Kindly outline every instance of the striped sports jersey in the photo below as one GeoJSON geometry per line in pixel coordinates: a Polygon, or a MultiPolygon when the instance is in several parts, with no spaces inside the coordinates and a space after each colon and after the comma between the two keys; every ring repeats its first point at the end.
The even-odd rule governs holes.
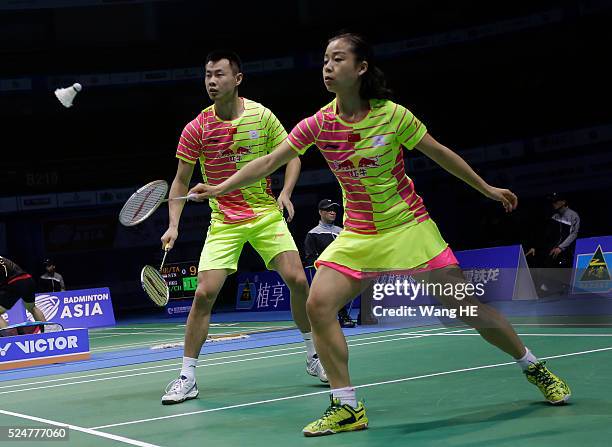
{"type": "MultiPolygon", "coordinates": [[[[213,105],[203,110],[194,120],[187,124],[181,135],[176,154],[178,158],[192,164],[199,160],[204,183],[218,185],[235,173],[248,162],[271,152],[285,139],[287,134],[281,123],[271,111],[260,104],[242,97],[245,112],[237,119],[230,121],[224,121],[217,117],[213,105]]],[[[265,178],[250,185],[208,201],[212,210],[212,219],[226,223],[236,223],[253,219],[270,210],[278,209],[275,198],[272,194],[269,178],[265,178]]]]}
{"type": "Polygon", "coordinates": [[[406,175],[401,146],[412,150],[427,132],[426,127],[407,109],[388,100],[370,100],[370,110],[365,118],[355,123],[343,121],[336,113],[336,99],[313,115],[301,121],[290,133],[287,142],[302,155],[313,143],[319,148],[342,188],[344,207],[344,228],[349,231],[365,234],[374,234],[403,225],[413,225],[429,218],[422,200],[415,192],[412,180],[406,175]]]}

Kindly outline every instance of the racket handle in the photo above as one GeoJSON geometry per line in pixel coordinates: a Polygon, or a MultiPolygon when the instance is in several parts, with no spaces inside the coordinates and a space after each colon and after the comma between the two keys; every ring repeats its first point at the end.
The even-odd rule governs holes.
{"type": "Polygon", "coordinates": [[[196,196],[192,194],[188,194],[190,195],[177,197],[165,199],[164,198],[163,202],[167,202],[171,200],[186,200],[188,201],[194,198],[196,196]]]}
{"type": "Polygon", "coordinates": [[[166,244],[164,248],[164,254],[160,268],[159,269],[161,273],[161,269],[162,270],[165,263],[165,260],[167,255],[169,251],[169,244],[166,244]]]}

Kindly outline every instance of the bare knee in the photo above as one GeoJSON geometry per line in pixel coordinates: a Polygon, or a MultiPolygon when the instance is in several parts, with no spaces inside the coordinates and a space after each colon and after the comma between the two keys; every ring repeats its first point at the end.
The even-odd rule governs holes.
{"type": "Polygon", "coordinates": [[[295,271],[297,272],[292,272],[288,274],[283,278],[290,290],[294,292],[301,292],[308,293],[309,285],[305,275],[302,271],[295,271]]]}
{"type": "Polygon", "coordinates": [[[336,320],[336,313],[329,301],[319,294],[311,292],[306,303],[306,309],[308,317],[311,323],[321,322],[329,319],[336,320]]]}
{"type": "Polygon", "coordinates": [[[206,314],[211,313],[212,309],[218,295],[203,287],[198,286],[195,293],[192,309],[196,312],[206,314]]]}

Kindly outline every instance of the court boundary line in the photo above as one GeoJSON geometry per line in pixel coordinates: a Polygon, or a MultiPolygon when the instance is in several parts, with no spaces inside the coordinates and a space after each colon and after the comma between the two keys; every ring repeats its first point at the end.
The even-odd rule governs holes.
{"type": "Polygon", "coordinates": [[[92,428],[87,428],[67,423],[63,423],[47,419],[6,410],[0,409],[0,413],[18,418],[29,420],[59,427],[66,428],[91,435],[100,437],[140,447],[160,447],[159,445],[133,439],[118,435],[102,432],[92,428]]]}
{"type": "MultiPolygon", "coordinates": [[[[153,366],[145,366],[115,371],[109,371],[38,381],[5,385],[0,385],[0,395],[10,393],[5,393],[1,391],[12,388],[58,382],[66,382],[77,379],[105,376],[114,376],[118,378],[122,378],[131,377],[131,375],[123,376],[118,375],[130,372],[143,372],[149,370],[159,370],[157,371],[148,371],[150,374],[158,372],[168,372],[168,370],[161,371],[158,369],[180,366],[182,362],[171,363],[153,366]]],[[[248,357],[277,352],[298,350],[300,351],[285,354],[290,355],[297,354],[304,351],[302,346],[290,347],[238,354],[199,359],[197,367],[216,366],[226,363],[212,363],[219,360],[234,359],[241,357],[248,357]]],[[[404,336],[411,336],[418,335],[419,339],[421,335],[434,336],[470,336],[481,337],[478,333],[469,334],[463,333],[448,333],[450,332],[424,334],[421,332],[414,332],[410,333],[388,334],[377,337],[366,337],[353,340],[348,346],[361,346],[355,342],[380,338],[387,338],[395,336],[403,336],[400,340],[405,339],[404,336]]],[[[539,334],[519,333],[518,336],[566,337],[612,337],[612,334],[539,334]]],[[[276,356],[264,356],[266,357],[254,358],[252,360],[271,358],[276,356]]],[[[90,383],[90,381],[77,382],[79,383],[90,383]]],[[[76,382],[70,382],[70,384],[75,384],[76,382]]],[[[146,374],[135,374],[138,375],[148,375],[146,374]]]]}
{"type": "MultiPolygon", "coordinates": [[[[100,382],[111,380],[155,374],[157,373],[176,372],[176,367],[169,369],[164,369],[156,371],[147,371],[134,374],[120,375],[99,378],[88,380],[75,381],[51,385],[27,388],[23,388],[5,391],[0,391],[0,395],[11,394],[19,392],[33,391],[43,389],[56,388],[64,386],[68,386],[87,383],[100,382]]],[[[301,354],[306,352],[303,348],[299,351],[244,359],[231,360],[223,362],[202,364],[201,367],[207,367],[258,360],[301,354]]],[[[412,339],[428,337],[435,334],[421,334],[414,336],[408,336],[395,338],[387,340],[377,340],[364,343],[354,343],[349,345],[350,347],[355,346],[359,346],[412,339]]],[[[466,328],[454,332],[458,332],[472,330],[472,328],[466,328]]]]}
{"type": "MultiPolygon", "coordinates": [[[[269,403],[295,399],[329,393],[329,389],[321,391],[258,401],[215,408],[163,416],[158,417],[104,425],[93,427],[91,429],[98,429],[132,425],[143,423],[207,413],[216,412],[231,409],[249,407],[269,403]]],[[[516,361],[506,362],[475,367],[458,369],[403,378],[354,386],[354,388],[367,388],[371,387],[417,380],[427,378],[477,370],[488,369],[504,366],[515,365],[516,361]]],[[[543,357],[538,358],[541,360],[546,360],[606,351],[612,350],[612,346],[610,347],[543,357]]]]}
{"type": "MultiPolygon", "coordinates": [[[[235,351],[222,351],[215,353],[205,354],[203,358],[198,359],[198,366],[205,366],[214,361],[266,354],[275,352],[290,351],[298,349],[302,352],[305,352],[301,342],[292,342],[283,344],[300,344],[297,346],[279,348],[260,351],[254,351],[259,348],[246,348],[235,351]],[[218,354],[226,354],[236,352],[238,354],[215,356],[218,354]],[[254,352],[242,352],[244,351],[252,351],[254,352]]],[[[97,373],[74,376],[31,382],[23,382],[16,384],[4,385],[0,385],[0,390],[10,388],[62,381],[107,375],[120,374],[128,372],[141,371],[163,368],[182,365],[181,361],[166,364],[151,366],[143,366],[136,368],[109,371],[97,373]]],[[[420,335],[429,332],[447,329],[444,327],[436,327],[408,333],[404,332],[388,334],[377,335],[373,337],[360,337],[360,335],[370,335],[368,334],[361,334],[348,337],[349,346],[354,344],[355,342],[415,334],[420,335]]],[[[114,368],[122,368],[122,366],[111,367],[114,368]]],[[[152,362],[143,362],[145,364],[152,362]]],[[[126,367],[131,365],[122,365],[126,367]]],[[[98,368],[102,370],[107,368],[98,368]]]]}
{"type": "MultiPolygon", "coordinates": [[[[115,350],[130,349],[132,348],[137,349],[148,346],[154,343],[174,343],[184,341],[184,334],[177,333],[169,335],[180,336],[182,337],[179,339],[173,339],[169,340],[165,339],[144,341],[130,344],[124,344],[107,346],[91,349],[92,352],[111,352],[115,350]]],[[[271,329],[264,328],[260,328],[256,330],[247,330],[246,333],[250,335],[264,333],[268,333],[272,334],[283,331],[297,329],[296,327],[291,327],[281,328],[271,327],[271,329]]],[[[238,330],[236,331],[210,334],[216,336],[229,335],[246,332],[243,330],[238,330]]],[[[132,334],[135,335],[165,335],[160,333],[150,333],[148,334],[132,334]]],[[[107,335],[108,338],[124,335],[120,335],[107,335]]],[[[101,335],[93,340],[99,340],[105,335],[101,335]]],[[[228,329],[236,329],[235,327],[228,329]]]]}

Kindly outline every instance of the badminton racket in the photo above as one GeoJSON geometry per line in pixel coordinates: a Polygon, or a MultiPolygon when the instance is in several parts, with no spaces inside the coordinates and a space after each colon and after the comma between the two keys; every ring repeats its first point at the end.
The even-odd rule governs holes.
{"type": "Polygon", "coordinates": [[[141,272],[141,284],[145,292],[154,304],[160,307],[167,305],[169,300],[169,288],[167,283],[161,274],[165,261],[167,255],[169,250],[167,244],[164,250],[164,255],[159,270],[150,265],[145,265],[141,272]]]}
{"type": "Polygon", "coordinates": [[[139,189],[130,196],[122,208],[119,214],[119,220],[122,225],[127,226],[133,226],[142,222],[152,215],[161,204],[170,200],[189,200],[195,196],[191,195],[171,198],[166,198],[169,188],[167,182],[163,180],[157,180],[147,184],[139,189]]]}

